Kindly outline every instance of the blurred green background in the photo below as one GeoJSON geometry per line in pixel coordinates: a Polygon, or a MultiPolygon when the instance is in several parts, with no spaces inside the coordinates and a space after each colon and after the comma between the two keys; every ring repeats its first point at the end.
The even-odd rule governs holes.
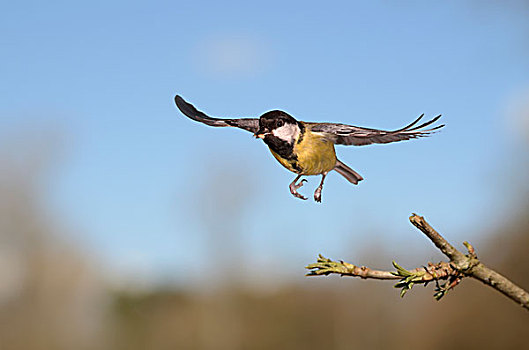
{"type": "MultiPolygon", "coordinates": [[[[529,185],[529,66],[529,4],[525,1],[491,2],[348,2],[324,3],[168,2],[44,2],[5,3],[0,14],[0,241],[0,349],[294,349],[527,348],[528,313],[495,291],[474,281],[465,281],[438,303],[432,297],[432,287],[416,287],[402,299],[391,283],[332,277],[305,278],[305,267],[319,254],[375,268],[390,269],[392,259],[409,268],[445,259],[406,219],[412,211],[423,216],[456,246],[469,239],[484,262],[529,289],[529,185]],[[384,146],[336,149],[341,159],[367,179],[353,187],[337,176],[328,176],[322,205],[293,199],[286,188],[293,177],[278,165],[263,145],[242,132],[208,128],[185,119],[175,108],[172,99],[177,92],[211,116],[257,116],[269,109],[284,109],[299,119],[333,121],[387,129],[401,127],[423,112],[429,117],[442,113],[446,128],[431,138],[384,146]]],[[[312,177],[301,193],[310,193],[320,180],[312,177]]]]}

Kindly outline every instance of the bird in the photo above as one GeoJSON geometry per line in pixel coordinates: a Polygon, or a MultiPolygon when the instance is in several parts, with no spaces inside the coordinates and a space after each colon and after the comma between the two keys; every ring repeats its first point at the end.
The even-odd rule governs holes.
{"type": "Polygon", "coordinates": [[[363,180],[362,176],[338,159],[336,155],[335,145],[349,145],[360,146],[374,144],[382,144],[424,137],[430,135],[446,125],[443,124],[425,129],[440,119],[441,115],[421,124],[416,126],[424,116],[424,113],[411,123],[404,127],[396,130],[390,131],[367,128],[338,123],[316,122],[307,122],[297,120],[286,112],[279,110],[268,111],[257,118],[246,118],[224,119],[211,117],[198,110],[191,104],[185,101],[180,95],[176,95],[174,99],[177,107],[184,115],[191,119],[213,127],[235,127],[251,132],[255,138],[263,140],[277,161],[287,169],[297,175],[289,185],[290,192],[294,197],[304,200],[308,199],[297,191],[306,180],[301,176],[321,175],[321,181],[314,193],[315,202],[321,202],[323,185],[327,174],[331,171],[336,171],[352,184],[356,185],[363,180]]]}

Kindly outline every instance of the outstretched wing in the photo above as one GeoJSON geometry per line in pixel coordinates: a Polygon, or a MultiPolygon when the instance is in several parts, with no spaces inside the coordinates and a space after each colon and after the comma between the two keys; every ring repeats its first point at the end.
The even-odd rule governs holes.
{"type": "Polygon", "coordinates": [[[237,127],[249,131],[253,133],[257,132],[259,128],[259,119],[252,118],[230,119],[225,119],[213,118],[208,116],[202,112],[197,110],[194,106],[187,102],[180,96],[176,94],[175,98],[175,102],[180,111],[189,118],[207,125],[217,127],[237,127]]]}
{"type": "Polygon", "coordinates": [[[423,114],[410,124],[400,129],[392,131],[379,130],[375,129],[365,128],[342,124],[332,123],[307,123],[313,132],[319,132],[324,134],[336,144],[351,145],[362,146],[377,143],[388,143],[428,136],[432,133],[445,126],[444,124],[428,129],[423,129],[436,122],[441,116],[440,115],[429,121],[418,126],[414,126],[423,118],[423,114]]]}

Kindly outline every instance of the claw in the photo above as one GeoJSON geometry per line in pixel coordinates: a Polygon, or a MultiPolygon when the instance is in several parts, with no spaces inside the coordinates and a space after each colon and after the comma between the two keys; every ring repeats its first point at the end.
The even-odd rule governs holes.
{"type": "Polygon", "coordinates": [[[320,184],[316,189],[314,193],[314,200],[319,203],[321,203],[321,194],[325,178],[327,174],[328,173],[324,173],[323,172],[322,177],[320,184]]]}
{"type": "Polygon", "coordinates": [[[321,195],[322,189],[323,188],[319,187],[315,190],[314,195],[314,199],[316,202],[320,202],[321,204],[321,195]]]}
{"type": "Polygon", "coordinates": [[[303,200],[307,200],[307,198],[295,191],[293,192],[291,192],[295,197],[303,200]]]}
{"type": "Polygon", "coordinates": [[[307,200],[307,198],[297,192],[297,188],[298,189],[304,185],[302,184],[308,180],[304,179],[300,180],[296,185],[296,182],[299,178],[301,176],[298,176],[289,186],[290,191],[292,195],[293,195],[297,198],[304,200],[307,200]]]}

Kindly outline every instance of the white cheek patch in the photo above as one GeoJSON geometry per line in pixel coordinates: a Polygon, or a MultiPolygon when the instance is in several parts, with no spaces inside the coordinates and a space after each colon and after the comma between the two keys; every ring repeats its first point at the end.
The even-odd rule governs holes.
{"type": "Polygon", "coordinates": [[[300,132],[298,125],[292,124],[286,124],[274,130],[273,129],[272,133],[274,136],[278,138],[288,142],[291,143],[297,138],[300,132]]]}

